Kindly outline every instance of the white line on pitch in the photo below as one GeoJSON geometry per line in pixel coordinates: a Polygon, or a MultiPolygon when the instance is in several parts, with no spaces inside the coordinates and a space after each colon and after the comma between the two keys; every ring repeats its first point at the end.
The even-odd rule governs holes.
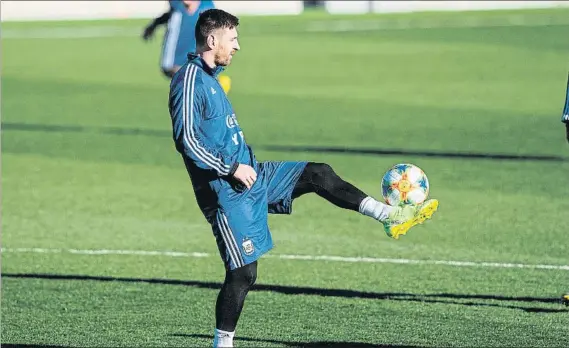
{"type": "Polygon", "coordinates": [[[402,18],[377,20],[379,19],[338,20],[316,21],[310,22],[306,30],[310,32],[341,32],[364,31],[397,30],[422,29],[482,28],[487,27],[502,27],[547,26],[568,25],[569,21],[567,18],[519,14],[521,15],[513,15],[489,17],[469,16],[462,16],[442,18],[402,18]]]}
{"type": "MultiPolygon", "coordinates": [[[[382,258],[360,257],[350,257],[319,255],[301,255],[279,254],[267,254],[262,257],[286,260],[323,261],[340,262],[363,263],[384,263],[418,265],[440,265],[458,267],[481,267],[504,268],[533,269],[540,269],[569,271],[569,265],[526,264],[472,261],[432,260],[408,259],[382,258]]],[[[2,253],[54,253],[59,254],[66,253],[84,255],[122,255],[155,256],[180,257],[201,258],[213,256],[213,254],[200,252],[153,251],[136,250],[82,249],[59,249],[37,248],[1,248],[2,253]]]]}

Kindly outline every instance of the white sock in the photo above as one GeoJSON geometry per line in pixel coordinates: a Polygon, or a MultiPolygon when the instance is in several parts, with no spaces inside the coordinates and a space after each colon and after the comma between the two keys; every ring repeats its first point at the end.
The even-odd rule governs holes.
{"type": "Polygon", "coordinates": [[[231,332],[220,330],[216,328],[214,332],[214,341],[213,346],[214,348],[223,347],[233,347],[233,339],[235,332],[231,332]]]}
{"type": "Polygon", "coordinates": [[[390,206],[378,201],[373,198],[368,196],[361,201],[359,208],[359,212],[364,215],[369,216],[381,222],[388,218],[389,214],[394,208],[390,206]]]}

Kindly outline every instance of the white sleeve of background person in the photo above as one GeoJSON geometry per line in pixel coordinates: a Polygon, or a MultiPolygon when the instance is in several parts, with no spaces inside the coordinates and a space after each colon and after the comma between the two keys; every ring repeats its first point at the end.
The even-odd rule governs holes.
{"type": "Polygon", "coordinates": [[[174,65],[176,49],[178,42],[182,20],[182,15],[180,12],[174,11],[171,16],[169,20],[164,42],[164,46],[161,59],[161,68],[165,70],[172,69],[174,65]]]}

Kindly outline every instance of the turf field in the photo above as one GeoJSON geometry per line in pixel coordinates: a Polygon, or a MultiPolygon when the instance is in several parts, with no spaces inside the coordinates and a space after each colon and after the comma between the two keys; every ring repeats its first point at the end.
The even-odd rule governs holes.
{"type": "MultiPolygon", "coordinates": [[[[559,296],[569,289],[569,149],[560,120],[569,65],[569,10],[538,10],[528,11],[331,17],[316,13],[293,18],[241,18],[241,50],[228,71],[234,83],[230,96],[246,136],[260,160],[310,160],[330,163],[340,175],[379,199],[381,175],[394,163],[409,162],[421,166],[429,176],[432,196],[441,201],[433,220],[396,241],[386,237],[380,224],[353,212],[338,209],[313,195],[295,201],[293,215],[269,217],[276,248],[260,261],[257,287],[249,296],[237,330],[236,346],[356,346],[569,347],[569,310],[558,303],[559,296]]],[[[213,237],[196,204],[187,174],[171,140],[167,105],[168,81],[160,75],[158,63],[162,32],[149,44],[137,37],[146,21],[2,23],[2,343],[41,346],[210,346],[214,322],[213,305],[224,274],[213,237]]]]}

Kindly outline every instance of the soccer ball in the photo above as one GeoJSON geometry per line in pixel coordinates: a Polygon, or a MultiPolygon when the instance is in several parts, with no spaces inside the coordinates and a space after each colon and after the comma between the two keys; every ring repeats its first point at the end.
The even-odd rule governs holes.
{"type": "Polygon", "coordinates": [[[392,206],[407,205],[417,205],[423,203],[427,198],[429,194],[429,183],[426,174],[418,167],[412,164],[396,164],[385,173],[382,180],[382,194],[386,203],[392,206]]]}
{"type": "Polygon", "coordinates": [[[228,94],[231,88],[231,80],[229,76],[222,74],[223,75],[219,75],[218,80],[222,88],[225,92],[227,94],[228,94]]]}

